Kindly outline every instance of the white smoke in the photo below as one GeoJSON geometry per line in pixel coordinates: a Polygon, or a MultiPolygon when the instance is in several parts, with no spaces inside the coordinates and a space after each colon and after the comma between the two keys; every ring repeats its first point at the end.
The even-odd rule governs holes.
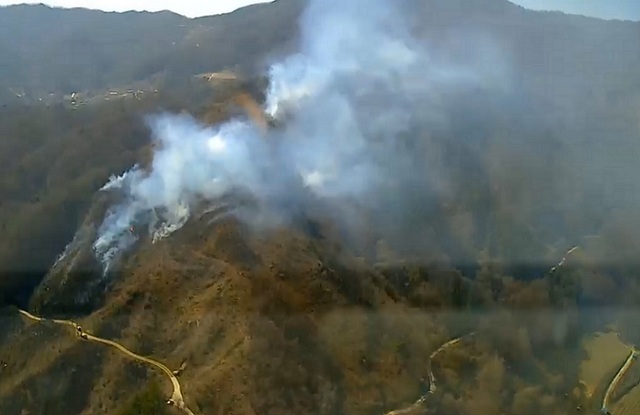
{"type": "MultiPolygon", "coordinates": [[[[121,175],[111,175],[108,181],[100,190],[103,191],[109,190],[118,189],[122,188],[123,185],[127,176],[128,172],[126,172],[121,175]]],[[[135,166],[134,169],[136,168],[135,166]]]]}
{"type": "Polygon", "coordinates": [[[141,225],[155,241],[166,237],[184,225],[192,214],[196,202],[203,200],[214,201],[229,191],[238,190],[276,206],[283,206],[297,197],[291,186],[300,182],[318,197],[366,201],[398,181],[417,173],[410,171],[415,149],[405,149],[398,137],[409,134],[416,125],[447,123],[441,105],[441,95],[462,85],[486,84],[485,79],[493,74],[438,62],[410,35],[404,17],[392,0],[312,0],[302,18],[301,52],[272,65],[269,72],[270,82],[264,111],[274,117],[285,121],[283,128],[268,132],[266,138],[246,119],[234,119],[215,128],[206,127],[187,115],[164,114],[150,118],[149,122],[157,148],[150,171],[146,172],[137,167],[120,177],[113,177],[102,189],[122,191],[125,200],[108,211],[93,247],[106,269],[136,242],[141,225]]]}
{"type": "Polygon", "coordinates": [[[137,167],[122,176],[110,180],[103,190],[118,189],[126,195],[124,201],[109,210],[98,232],[99,236],[94,245],[94,249],[106,268],[137,241],[140,227],[146,227],[154,242],[169,235],[183,226],[191,215],[191,206],[198,198],[215,199],[230,189],[243,186],[258,188],[260,180],[255,169],[248,167],[256,164],[252,160],[260,147],[258,131],[249,123],[233,121],[216,128],[208,128],[199,124],[190,116],[165,114],[148,119],[159,149],[154,155],[151,171],[147,173],[137,167]]]}

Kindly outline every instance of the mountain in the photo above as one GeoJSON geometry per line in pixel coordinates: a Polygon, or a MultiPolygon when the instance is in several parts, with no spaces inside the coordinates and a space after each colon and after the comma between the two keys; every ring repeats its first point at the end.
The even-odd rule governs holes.
{"type": "Polygon", "coordinates": [[[23,5],[0,7],[0,78],[5,85],[24,90],[29,94],[38,96],[54,93],[70,94],[75,91],[100,89],[116,85],[125,85],[161,73],[183,76],[210,71],[218,71],[233,67],[253,71],[272,53],[292,38],[296,32],[295,19],[302,6],[301,2],[284,0],[270,5],[250,6],[227,15],[190,19],[168,12],[149,13],[145,12],[110,13],[85,9],[57,9],[42,5],[23,5]]]}
{"type": "MultiPolygon", "coordinates": [[[[24,5],[0,7],[0,75],[2,85],[36,95],[44,95],[52,92],[68,94],[76,91],[128,84],[162,72],[178,76],[233,68],[252,73],[263,70],[273,58],[294,49],[298,28],[296,21],[306,2],[302,0],[279,0],[272,3],[249,6],[229,14],[191,19],[168,12],[149,13],[145,12],[110,13],[84,9],[56,9],[41,5],[24,5]]],[[[612,22],[577,16],[529,11],[502,0],[479,2],[464,0],[445,3],[435,0],[422,1],[408,0],[416,10],[414,14],[416,30],[434,40],[447,42],[449,48],[455,40],[451,36],[465,26],[465,31],[492,35],[512,51],[517,62],[530,71],[538,87],[600,89],[592,83],[625,79],[640,67],[637,42],[617,42],[616,40],[638,37],[638,24],[631,22],[612,22]]],[[[629,85],[610,85],[622,91],[629,85]]]]}
{"type": "MultiPolygon", "coordinates": [[[[610,383],[640,340],[636,312],[639,300],[640,126],[640,24],[530,11],[502,0],[313,1],[280,0],[219,16],[189,19],[170,13],[110,13],[31,6],[0,7],[0,95],[0,182],[0,413],[5,414],[212,414],[442,414],[464,415],[600,413],[610,383]],[[40,94],[77,92],[93,97],[80,106],[74,99],[38,101],[40,94]],[[325,165],[329,171],[347,167],[342,181],[322,188],[325,165]],[[95,246],[102,237],[117,249],[111,258],[95,246]],[[312,174],[295,169],[311,160],[321,168],[312,174]],[[226,177],[234,185],[219,189],[219,177],[226,177]],[[313,56],[311,70],[297,51],[313,56]],[[272,61],[281,64],[267,75],[266,68],[272,61]],[[370,21],[383,21],[381,34],[370,21]],[[136,82],[149,88],[136,93],[136,82]]],[[[613,414],[631,415],[639,387],[625,375],[625,391],[614,393],[613,414]]]]}

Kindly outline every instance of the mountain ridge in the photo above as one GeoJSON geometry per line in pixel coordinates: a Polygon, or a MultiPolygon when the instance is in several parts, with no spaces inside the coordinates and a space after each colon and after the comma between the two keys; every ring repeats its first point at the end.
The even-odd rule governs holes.
{"type": "MultiPolygon", "coordinates": [[[[178,76],[228,69],[236,69],[251,75],[263,72],[273,58],[295,49],[298,28],[295,23],[306,2],[302,0],[279,0],[271,3],[251,5],[226,14],[188,18],[169,12],[105,12],[86,9],[53,9],[43,5],[3,6],[0,10],[0,76],[3,86],[26,91],[28,95],[41,96],[49,93],[64,94],[128,84],[162,73],[178,76]],[[53,18],[58,21],[53,25],[42,23],[45,16],[47,21],[53,18]],[[48,62],[47,71],[41,70],[40,62],[48,62]]],[[[605,27],[639,31],[640,22],[607,21],[579,16],[532,11],[504,0],[494,0],[490,3],[462,1],[455,4],[432,1],[420,3],[411,0],[404,2],[422,10],[414,15],[422,27],[433,22],[435,26],[457,21],[464,15],[490,16],[489,23],[503,32],[508,29],[498,27],[506,21],[522,23],[533,18],[543,25],[545,21],[567,22],[580,25],[593,25],[603,31],[605,27]],[[501,16],[501,20],[490,17],[501,16]]]]}

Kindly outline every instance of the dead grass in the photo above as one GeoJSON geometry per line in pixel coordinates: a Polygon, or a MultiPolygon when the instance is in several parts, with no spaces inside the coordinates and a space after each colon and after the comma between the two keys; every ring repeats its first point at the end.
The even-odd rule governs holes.
{"type": "Polygon", "coordinates": [[[599,385],[606,381],[605,376],[613,371],[615,373],[619,367],[626,359],[629,353],[629,349],[619,338],[615,332],[602,333],[600,332],[589,338],[584,341],[583,346],[588,356],[581,365],[580,370],[580,381],[584,384],[587,396],[592,397],[599,385]]]}
{"type": "MultiPolygon", "coordinates": [[[[380,413],[412,402],[420,395],[436,322],[403,306],[391,306],[384,292],[366,269],[349,272],[331,269],[340,265],[322,263],[329,249],[295,231],[283,231],[262,239],[244,235],[241,228],[230,222],[210,228],[191,223],[167,241],[142,247],[126,265],[126,275],[108,293],[105,306],[81,322],[86,329],[96,333],[109,326],[110,337],[137,353],[150,356],[176,369],[184,359],[188,368],[179,376],[187,403],[198,414],[228,414],[343,413],[357,414],[380,413]],[[357,306],[354,297],[370,307],[357,306]],[[252,261],[239,260],[249,254],[252,261]],[[352,303],[349,310],[341,306],[352,303]]],[[[132,370],[133,362],[108,349],[78,343],[87,360],[96,349],[102,352],[105,360],[95,368],[96,378],[83,414],[114,414],[124,403],[123,392],[139,390],[150,379],[157,378],[163,393],[169,394],[167,380],[150,369],[132,370]]],[[[51,361],[29,361],[26,356],[22,373],[33,374],[48,370],[51,361]]],[[[13,392],[25,384],[17,379],[11,382],[13,392]]],[[[62,339],[77,344],[71,335],[62,339]]]]}

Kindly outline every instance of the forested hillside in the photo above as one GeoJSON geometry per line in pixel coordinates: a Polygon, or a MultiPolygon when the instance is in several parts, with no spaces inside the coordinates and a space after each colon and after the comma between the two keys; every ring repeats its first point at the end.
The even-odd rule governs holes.
{"type": "MultiPolygon", "coordinates": [[[[495,80],[510,79],[502,93],[466,89],[446,98],[441,108],[451,121],[450,127],[438,130],[427,125],[416,130],[416,150],[429,144],[438,151],[430,156],[444,167],[452,187],[449,198],[415,216],[405,215],[391,244],[413,255],[424,246],[401,231],[425,225],[437,234],[437,250],[472,275],[482,251],[494,260],[506,262],[516,277],[532,278],[552,263],[566,243],[578,243],[586,234],[612,239],[600,256],[618,265],[631,262],[639,242],[631,235],[620,238],[637,225],[633,211],[639,204],[637,116],[640,100],[640,43],[617,40],[639,38],[640,24],[628,22],[609,22],[554,13],[531,12],[503,0],[406,2],[405,6],[412,8],[409,30],[426,45],[435,63],[445,61],[471,66],[495,80]],[[473,173],[473,181],[459,180],[473,173]]],[[[66,10],[37,6],[0,7],[0,93],[8,99],[0,113],[2,171],[0,221],[7,242],[0,253],[0,268],[4,272],[31,275],[23,280],[36,281],[70,239],[95,190],[112,173],[118,173],[135,163],[149,137],[142,116],[165,105],[174,110],[193,110],[203,103],[188,80],[196,73],[235,68],[249,76],[298,44],[298,18],[305,1],[279,0],[273,3],[251,6],[227,15],[189,19],[170,13],[105,13],[81,9],[66,10]],[[25,95],[123,86],[155,75],[163,79],[160,94],[145,95],[145,99],[105,100],[72,110],[67,104],[26,104],[25,95]]]]}
{"type": "MultiPolygon", "coordinates": [[[[509,78],[506,93],[465,90],[443,102],[443,110],[452,121],[451,128],[429,131],[430,126],[418,131],[417,149],[430,141],[439,149],[432,156],[447,169],[448,179],[457,186],[438,208],[417,216],[404,216],[401,229],[414,229],[419,222],[438,233],[436,247],[471,275],[477,267],[478,251],[485,251],[494,260],[507,262],[517,277],[532,278],[552,263],[565,243],[578,243],[586,235],[609,236],[618,242],[624,229],[635,229],[633,209],[639,205],[637,119],[640,102],[640,44],[619,41],[640,36],[640,24],[527,11],[503,0],[483,2],[445,1],[407,2],[412,9],[409,30],[426,44],[435,62],[446,61],[472,66],[492,79],[509,78]],[[474,171],[474,181],[458,180],[474,171]],[[444,215],[445,221],[434,220],[435,215],[444,215]],[[590,206],[579,211],[573,206],[590,206]]],[[[282,0],[250,7],[225,15],[190,20],[171,13],[105,13],[81,9],[66,10],[37,6],[0,7],[1,91],[8,100],[0,114],[2,172],[0,218],[6,241],[0,254],[0,269],[8,273],[26,273],[24,280],[37,281],[71,237],[94,192],[108,176],[134,164],[148,139],[142,116],[167,104],[172,109],[196,109],[202,102],[189,80],[194,74],[238,67],[248,76],[298,44],[298,21],[304,1],[282,0]],[[160,94],[145,95],[145,99],[105,100],[72,110],[68,104],[26,105],[26,98],[12,93],[17,90],[36,94],[125,86],[132,81],[148,79],[151,75],[161,76],[160,94]]],[[[610,242],[601,257],[632,262],[638,239],[629,235],[625,247],[610,242]]],[[[391,243],[413,255],[423,246],[399,231],[391,243]]]]}
{"type": "MultiPolygon", "coordinates": [[[[0,112],[0,226],[6,242],[0,248],[1,296],[20,302],[27,301],[31,289],[43,276],[64,247],[70,241],[89,208],[94,194],[112,174],[120,174],[134,164],[149,158],[150,136],[145,117],[162,111],[206,113],[215,102],[232,92],[221,90],[214,94],[206,83],[196,80],[186,80],[165,87],[157,94],[146,95],[143,99],[122,99],[118,102],[104,102],[74,110],[62,104],[52,105],[7,105],[0,112]]],[[[219,116],[215,110],[211,120],[219,116]]]]}
{"type": "MultiPolygon", "coordinates": [[[[611,21],[526,10],[505,0],[277,0],[224,15],[190,19],[171,13],[106,13],[81,9],[61,10],[40,5],[0,7],[0,413],[71,415],[177,413],[175,385],[179,381],[187,407],[197,414],[300,414],[593,415],[603,412],[609,386],[640,343],[640,120],[640,23],[611,21]],[[166,365],[167,371],[95,339],[86,332],[166,365]],[[116,261],[96,248],[103,236],[120,250],[116,261]],[[64,321],[38,320],[15,308],[64,321]],[[159,222],[175,226],[156,239],[159,222]],[[318,168],[311,174],[298,166],[318,168]]],[[[632,415],[640,392],[635,367],[612,395],[613,415],[632,415]]]]}

